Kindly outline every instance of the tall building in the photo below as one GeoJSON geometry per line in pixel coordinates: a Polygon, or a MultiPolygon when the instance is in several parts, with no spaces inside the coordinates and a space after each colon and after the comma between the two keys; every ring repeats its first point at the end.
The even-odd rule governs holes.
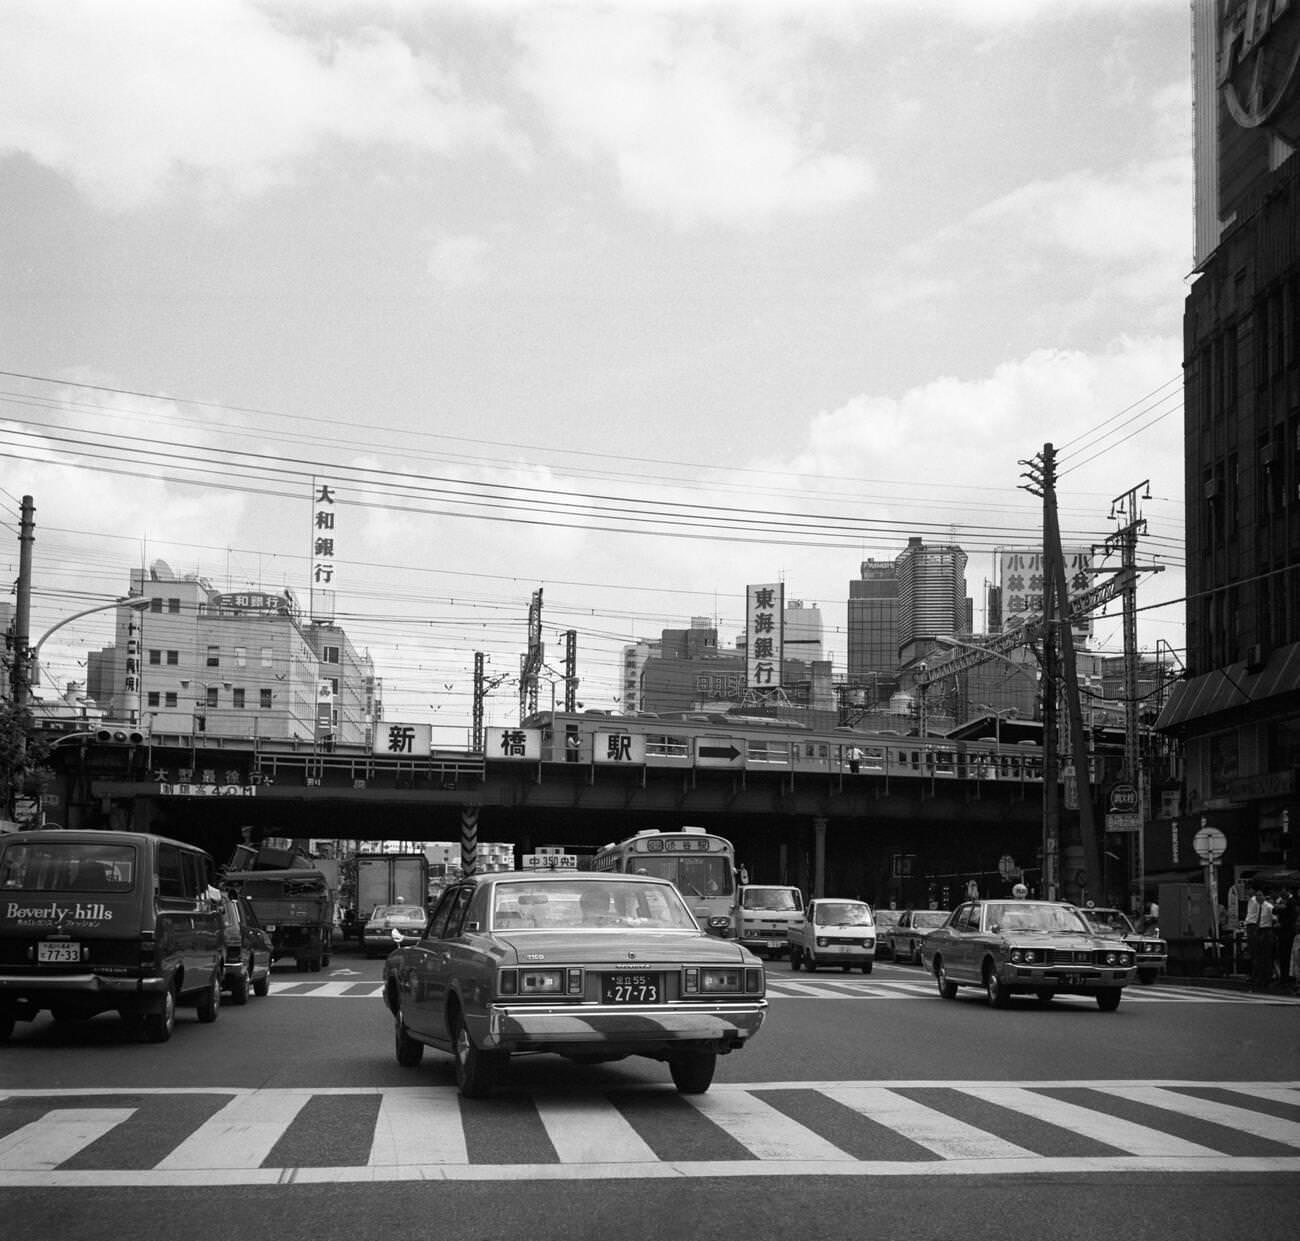
{"type": "Polygon", "coordinates": [[[118,608],[115,645],[87,655],[87,692],[115,720],[132,720],[149,734],[206,734],[244,738],[326,740],[349,744],[368,744],[374,721],[382,717],[380,689],[369,654],[359,654],[337,625],[306,622],[289,590],[278,594],[261,591],[220,592],[198,574],[177,575],[161,560],[147,570],[133,570],[129,594],[149,599],[144,609],[118,608]]]}
{"type": "Polygon", "coordinates": [[[786,602],[784,613],[783,655],[787,659],[799,660],[807,664],[823,661],[824,637],[821,611],[815,603],[809,604],[799,599],[791,599],[786,602]]]}
{"type": "Polygon", "coordinates": [[[865,694],[862,706],[886,700],[898,689],[898,626],[899,582],[896,562],[869,559],[861,562],[859,579],[849,581],[846,622],[847,630],[847,655],[846,676],[850,687],[865,694]]]}
{"type": "Polygon", "coordinates": [[[1192,8],[1196,170],[1195,277],[1184,312],[1184,385],[1187,611],[1186,679],[1173,688],[1156,727],[1184,740],[1184,806],[1173,828],[1187,836],[1202,825],[1221,829],[1229,845],[1224,864],[1297,865],[1300,811],[1295,778],[1300,761],[1300,155],[1300,6],[1194,1],[1192,8]]]}
{"type": "Polygon", "coordinates": [[[970,631],[972,608],[966,594],[965,569],[968,556],[957,545],[926,545],[919,536],[913,536],[895,562],[898,584],[898,637],[897,660],[902,665],[910,664],[929,650],[935,638],[970,631]]]}
{"type": "Polygon", "coordinates": [[[647,660],[661,653],[661,644],[659,640],[639,639],[634,643],[623,647],[623,667],[621,700],[623,712],[633,713],[644,709],[641,677],[647,660]]]}

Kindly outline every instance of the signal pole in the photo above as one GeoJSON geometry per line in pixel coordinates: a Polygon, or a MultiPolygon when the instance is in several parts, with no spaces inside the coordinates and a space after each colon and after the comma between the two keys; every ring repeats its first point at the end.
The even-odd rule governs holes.
{"type": "Polygon", "coordinates": [[[16,586],[16,601],[13,625],[13,650],[11,672],[11,689],[13,705],[17,708],[25,707],[29,698],[31,681],[30,618],[33,547],[35,536],[34,503],[30,494],[21,498],[20,521],[20,550],[19,573],[16,586]]]}

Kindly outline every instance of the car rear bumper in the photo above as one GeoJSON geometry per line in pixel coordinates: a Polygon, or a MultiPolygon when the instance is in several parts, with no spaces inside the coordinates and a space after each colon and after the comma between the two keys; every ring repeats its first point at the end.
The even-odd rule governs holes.
{"type": "Polygon", "coordinates": [[[646,1047],[677,1043],[714,1044],[720,1049],[740,1046],[760,1028],[766,1014],[766,1000],[729,1003],[707,1003],[672,1006],[592,1005],[491,1005],[488,1010],[483,1046],[509,1052],[587,1046],[590,1050],[646,1047]]]}

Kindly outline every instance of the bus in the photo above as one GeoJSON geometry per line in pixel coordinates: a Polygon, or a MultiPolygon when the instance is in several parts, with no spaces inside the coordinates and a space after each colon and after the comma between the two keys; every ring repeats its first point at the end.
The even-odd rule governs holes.
{"type": "Polygon", "coordinates": [[[730,841],[707,832],[702,827],[686,826],[674,831],[644,830],[620,842],[605,845],[596,852],[590,864],[591,870],[646,874],[670,879],[682,894],[700,926],[710,934],[725,938],[733,935],[737,880],[734,848],[730,841]]]}

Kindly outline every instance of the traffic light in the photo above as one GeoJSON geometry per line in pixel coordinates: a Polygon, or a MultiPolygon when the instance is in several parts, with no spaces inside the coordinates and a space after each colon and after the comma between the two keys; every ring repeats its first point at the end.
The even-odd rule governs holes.
{"type": "Polygon", "coordinates": [[[137,745],[144,743],[144,735],[140,732],[126,729],[112,728],[114,729],[104,728],[96,732],[95,739],[98,743],[126,745],[137,745]]]}

